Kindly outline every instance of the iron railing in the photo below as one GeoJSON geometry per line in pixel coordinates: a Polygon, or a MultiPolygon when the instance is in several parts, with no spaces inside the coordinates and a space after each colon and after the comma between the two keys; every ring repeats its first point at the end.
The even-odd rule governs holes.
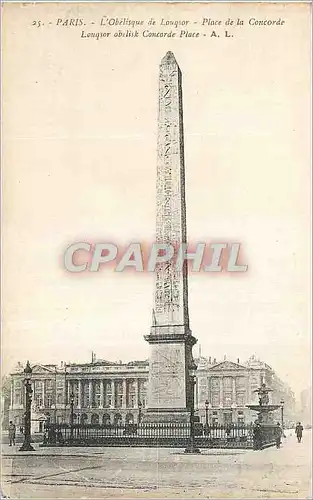
{"type": "MultiPolygon", "coordinates": [[[[182,448],[187,447],[190,439],[190,423],[148,423],[117,425],[85,424],[60,424],[50,423],[46,425],[42,446],[120,446],[173,447],[182,448]]],[[[194,423],[194,443],[200,448],[232,448],[261,449],[275,444],[275,426],[262,426],[261,433],[255,434],[253,425],[234,424],[230,425],[206,425],[194,423]]]]}

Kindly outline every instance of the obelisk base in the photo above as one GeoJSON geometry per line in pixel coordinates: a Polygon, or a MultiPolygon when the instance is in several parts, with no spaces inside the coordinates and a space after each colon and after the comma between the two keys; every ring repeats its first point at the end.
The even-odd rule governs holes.
{"type": "Polygon", "coordinates": [[[179,423],[186,423],[190,422],[190,407],[192,400],[192,394],[193,386],[190,381],[189,369],[193,362],[192,353],[192,346],[196,343],[196,339],[192,336],[190,331],[185,328],[186,333],[176,334],[172,332],[172,328],[169,324],[169,328],[162,328],[162,334],[156,329],[152,327],[150,335],[145,336],[145,340],[147,340],[151,346],[151,350],[149,370],[148,403],[148,407],[145,413],[145,422],[164,423],[174,422],[179,423]]]}

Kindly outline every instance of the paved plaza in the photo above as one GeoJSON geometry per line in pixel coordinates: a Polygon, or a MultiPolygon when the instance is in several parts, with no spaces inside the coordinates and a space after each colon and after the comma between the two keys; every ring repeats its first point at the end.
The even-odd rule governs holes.
{"type": "Polygon", "coordinates": [[[32,453],[23,453],[18,451],[18,447],[3,445],[2,458],[3,494],[10,498],[93,498],[181,498],[311,498],[310,478],[311,472],[311,431],[305,431],[303,443],[298,444],[294,434],[289,431],[281,449],[269,448],[262,451],[242,450],[203,450],[201,455],[184,455],[181,449],[136,448],[40,448],[35,444],[36,451],[32,453]]]}

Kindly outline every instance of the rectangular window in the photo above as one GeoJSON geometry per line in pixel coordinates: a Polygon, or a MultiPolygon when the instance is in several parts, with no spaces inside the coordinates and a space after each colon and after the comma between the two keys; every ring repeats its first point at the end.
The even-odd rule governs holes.
{"type": "Polygon", "coordinates": [[[128,400],[128,404],[129,408],[134,408],[135,406],[135,394],[130,394],[128,400]]]}
{"type": "Polygon", "coordinates": [[[223,387],[225,391],[229,391],[232,390],[233,379],[230,377],[224,377],[223,380],[223,387]]]}
{"type": "Polygon", "coordinates": [[[106,383],[105,381],[105,399],[104,404],[105,408],[107,408],[111,407],[112,403],[112,387],[111,382],[107,381],[106,383]]]}
{"type": "Polygon", "coordinates": [[[239,393],[241,394],[237,394],[237,405],[240,406],[244,406],[245,404],[245,394],[243,393],[239,393]]]}
{"type": "Polygon", "coordinates": [[[35,394],[35,406],[40,408],[41,406],[42,408],[43,402],[42,395],[40,394],[35,394]]]}
{"type": "Polygon", "coordinates": [[[212,390],[216,389],[215,390],[219,389],[219,383],[220,385],[219,378],[215,377],[212,377],[211,380],[211,386],[212,390]]]}
{"type": "Polygon", "coordinates": [[[16,393],[15,396],[15,397],[14,401],[15,405],[20,405],[21,403],[21,395],[20,393],[16,393]]]}
{"type": "Polygon", "coordinates": [[[122,407],[123,397],[122,395],[117,395],[116,400],[116,405],[118,408],[122,407]]]}
{"type": "Polygon", "coordinates": [[[107,395],[105,401],[105,406],[106,408],[110,408],[112,404],[112,397],[111,395],[107,395]]]}
{"type": "Polygon", "coordinates": [[[219,394],[212,394],[212,406],[214,407],[218,407],[220,404],[219,398],[219,394]]]}
{"type": "Polygon", "coordinates": [[[226,407],[230,407],[232,404],[232,394],[230,393],[225,393],[224,396],[224,406],[226,407]]]}
{"type": "Polygon", "coordinates": [[[237,377],[236,382],[236,386],[241,389],[244,389],[245,387],[246,381],[245,377],[237,377]]]}

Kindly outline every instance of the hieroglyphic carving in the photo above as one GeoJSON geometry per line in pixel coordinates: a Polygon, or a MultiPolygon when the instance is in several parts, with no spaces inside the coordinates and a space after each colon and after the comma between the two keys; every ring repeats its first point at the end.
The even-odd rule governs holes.
{"type": "MultiPolygon", "coordinates": [[[[169,243],[177,247],[183,242],[186,234],[186,221],[184,201],[184,160],[183,155],[181,77],[180,70],[172,53],[168,52],[161,62],[159,80],[159,106],[158,129],[157,197],[156,236],[156,241],[160,243],[169,243]]],[[[186,286],[186,268],[182,273],[175,268],[176,258],[167,263],[159,264],[155,273],[155,303],[154,308],[156,315],[156,323],[160,325],[175,324],[184,324],[185,311],[187,302],[185,295],[187,293],[186,286]]]]}
{"type": "Polygon", "coordinates": [[[185,353],[183,344],[172,346],[170,350],[167,345],[156,345],[151,355],[150,366],[150,372],[157,375],[157,380],[153,379],[154,384],[149,382],[149,407],[158,408],[161,400],[161,408],[183,408],[186,403],[185,395],[186,391],[185,384],[185,353]]]}

